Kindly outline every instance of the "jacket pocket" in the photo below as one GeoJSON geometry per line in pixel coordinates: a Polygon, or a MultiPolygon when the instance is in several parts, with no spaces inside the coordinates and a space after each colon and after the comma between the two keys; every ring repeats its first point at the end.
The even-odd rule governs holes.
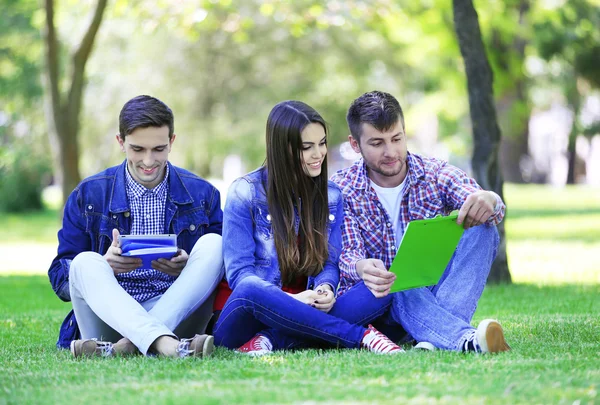
{"type": "Polygon", "coordinates": [[[108,216],[101,212],[96,212],[93,204],[85,204],[86,231],[90,238],[91,244],[92,242],[91,250],[99,253],[104,254],[112,243],[112,230],[115,228],[119,229],[120,234],[125,231],[119,227],[119,222],[117,216],[108,216]]]}
{"type": "Polygon", "coordinates": [[[336,222],[340,220],[340,218],[336,218],[337,205],[335,204],[330,204],[328,208],[329,208],[329,211],[327,221],[327,232],[328,238],[331,234],[331,232],[336,222]]]}
{"type": "Polygon", "coordinates": [[[205,210],[201,208],[182,212],[173,224],[173,232],[179,236],[183,233],[189,234],[192,237],[198,238],[204,234],[209,224],[209,220],[205,210]]]}
{"type": "Polygon", "coordinates": [[[267,207],[262,205],[256,205],[253,211],[253,215],[256,228],[256,232],[264,239],[268,240],[273,238],[272,218],[268,211],[267,207]]]}

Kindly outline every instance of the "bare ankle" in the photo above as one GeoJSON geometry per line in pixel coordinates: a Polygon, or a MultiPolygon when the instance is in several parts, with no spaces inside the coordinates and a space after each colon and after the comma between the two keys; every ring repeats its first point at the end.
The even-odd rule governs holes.
{"type": "Polygon", "coordinates": [[[160,356],[171,357],[178,357],[177,349],[179,341],[173,337],[168,335],[164,335],[159,337],[154,341],[150,347],[150,351],[160,356]]]}

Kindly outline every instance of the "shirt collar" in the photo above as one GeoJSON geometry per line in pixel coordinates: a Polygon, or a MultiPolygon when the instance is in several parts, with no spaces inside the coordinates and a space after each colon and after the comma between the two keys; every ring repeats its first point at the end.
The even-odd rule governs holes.
{"type": "Polygon", "coordinates": [[[162,181],[158,185],[151,189],[149,189],[138,183],[131,175],[128,169],[128,165],[125,165],[127,194],[132,198],[139,198],[147,192],[153,193],[156,197],[161,198],[166,195],[168,181],[169,175],[169,165],[165,165],[165,175],[162,181]]]}

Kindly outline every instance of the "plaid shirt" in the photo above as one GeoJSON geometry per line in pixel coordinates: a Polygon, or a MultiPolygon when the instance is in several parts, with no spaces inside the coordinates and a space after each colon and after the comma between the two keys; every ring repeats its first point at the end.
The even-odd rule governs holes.
{"type": "MultiPolygon", "coordinates": [[[[396,235],[392,224],[397,221],[402,233],[410,221],[419,219],[432,218],[439,214],[448,215],[451,211],[459,209],[469,195],[481,189],[479,185],[463,171],[441,160],[408,153],[407,160],[407,183],[403,190],[402,203],[398,219],[390,217],[382,205],[375,191],[370,184],[366,167],[362,158],[357,161],[350,167],[337,172],[331,179],[341,188],[344,198],[344,212],[345,216],[342,234],[342,252],[340,258],[340,283],[339,294],[343,293],[361,279],[355,270],[357,261],[368,258],[374,258],[382,260],[386,268],[390,267],[396,253],[396,235]]],[[[504,218],[505,206],[500,197],[494,193],[497,200],[495,210],[486,225],[497,225],[504,218]]]]}
{"type": "MultiPolygon", "coordinates": [[[[126,193],[130,208],[132,220],[131,235],[141,235],[160,234],[164,233],[165,207],[168,189],[168,183],[169,169],[167,164],[165,176],[162,182],[152,189],[148,189],[135,181],[126,167],[126,193]]],[[[147,269],[139,268],[130,272],[120,273],[116,277],[120,285],[138,302],[143,302],[162,294],[170,287],[176,278],[154,269],[147,269]]]]}

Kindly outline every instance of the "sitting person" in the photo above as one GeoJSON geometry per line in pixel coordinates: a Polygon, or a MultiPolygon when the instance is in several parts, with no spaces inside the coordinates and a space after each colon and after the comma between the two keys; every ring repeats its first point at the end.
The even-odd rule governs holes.
{"type": "Polygon", "coordinates": [[[55,293],[64,301],[72,301],[73,309],[61,326],[58,347],[69,348],[75,357],[101,355],[147,353],[170,357],[207,356],[213,351],[213,337],[202,333],[212,315],[213,291],[223,276],[222,248],[221,243],[222,215],[219,192],[205,180],[168,162],[168,156],[175,139],[173,114],[170,108],[158,99],[147,96],[138,96],[125,104],[120,113],[117,141],[126,158],[123,163],[82,181],[71,194],[65,205],[62,229],[58,233],[58,253],[49,270],[49,277],[55,293]],[[120,233],[138,235],[177,234],[178,253],[172,258],[152,261],[151,268],[144,268],[140,258],[122,256],[118,238],[120,233]]]}
{"type": "Polygon", "coordinates": [[[347,115],[351,147],[363,156],[350,167],[335,174],[331,179],[341,188],[345,201],[345,216],[343,228],[343,250],[340,257],[340,299],[357,288],[363,290],[365,286],[378,298],[394,297],[389,311],[373,322],[393,340],[399,340],[406,332],[418,342],[417,348],[496,353],[509,350],[500,323],[491,319],[483,320],[476,329],[469,325],[485,285],[499,242],[496,226],[503,218],[505,206],[500,197],[493,192],[484,190],[461,170],[443,161],[407,152],[403,112],[397,100],[388,93],[376,91],[362,95],[351,104],[347,115]],[[454,210],[460,210],[457,222],[463,224],[466,229],[454,254],[438,284],[427,288],[418,288],[389,294],[396,275],[388,271],[409,221],[448,214],[454,210]]]}
{"type": "Polygon", "coordinates": [[[327,180],[327,135],[325,122],[317,112],[306,104],[296,101],[286,101],[276,105],[269,115],[266,128],[267,159],[265,165],[234,182],[230,188],[224,211],[223,234],[223,250],[227,280],[233,291],[226,303],[214,328],[215,344],[252,355],[263,355],[275,350],[288,349],[322,344],[352,348],[364,348],[377,353],[393,354],[402,352],[401,348],[371,326],[366,327],[335,317],[336,313],[349,314],[363,322],[361,313],[366,312],[370,316],[377,311],[384,312],[389,306],[392,300],[378,300],[367,290],[366,298],[354,312],[336,302],[335,293],[339,280],[338,259],[341,247],[341,226],[343,218],[343,201],[339,189],[327,180]]]}

